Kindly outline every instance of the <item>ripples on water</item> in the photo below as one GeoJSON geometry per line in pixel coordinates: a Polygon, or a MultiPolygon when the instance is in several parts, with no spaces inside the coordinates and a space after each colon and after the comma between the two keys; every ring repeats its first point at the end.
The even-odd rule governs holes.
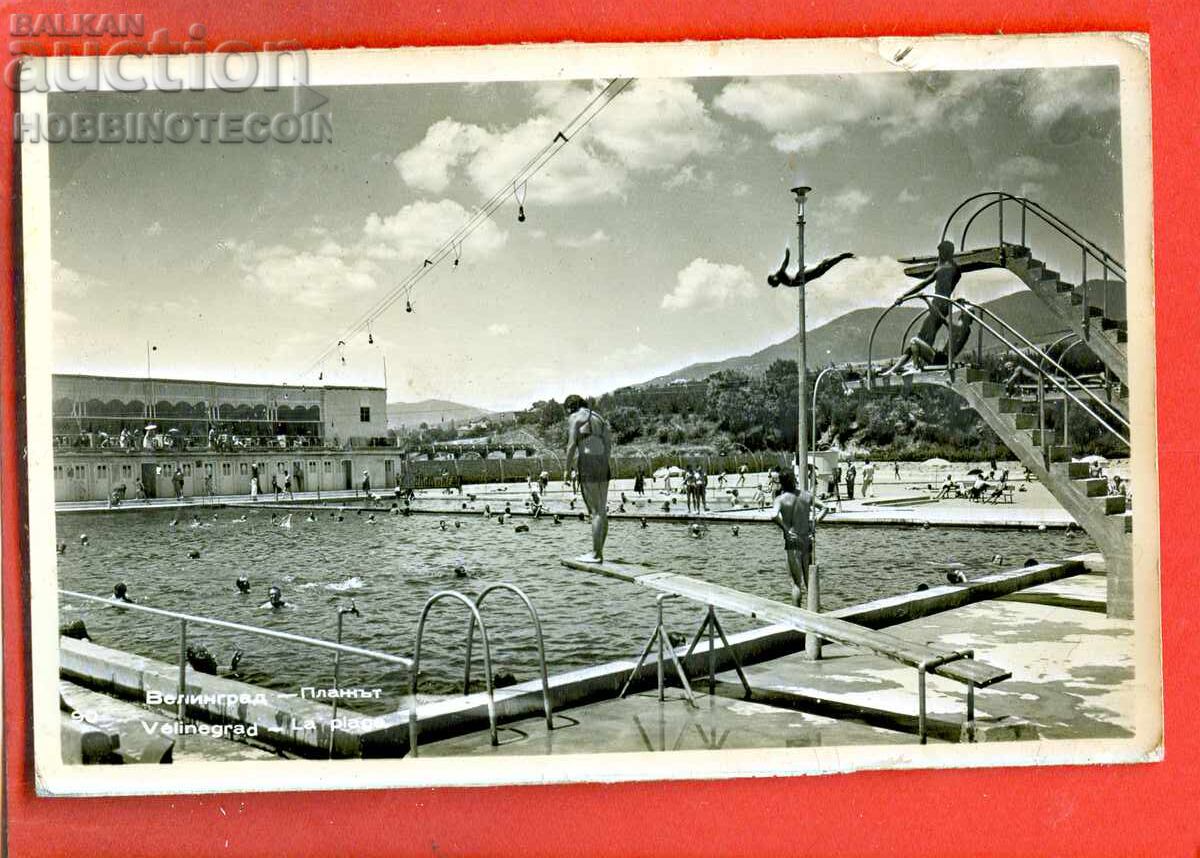
{"type": "MultiPolygon", "coordinates": [[[[254,510],[240,524],[228,509],[201,528],[170,527],[171,510],[58,516],[58,539],[68,544],[67,554],[58,558],[59,587],[106,596],[116,581],[125,581],[133,598],[142,604],[334,640],[337,607],[355,600],[362,615],[345,617],[344,643],[411,657],[418,615],[426,598],[436,590],[457,589],[473,596],[488,582],[503,580],[521,587],[535,604],[542,623],[550,673],[636,656],[653,628],[655,591],[562,568],[559,559],[590,551],[590,527],[580,522],[528,521],[528,534],[480,517],[460,518],[462,526],[441,531],[434,516],[381,516],[375,524],[349,512],[340,524],[324,510],[312,524],[295,517],[290,531],[272,524],[267,510],[254,510]],[[291,607],[277,611],[260,608],[269,585],[280,584],[291,607]],[[244,573],[252,582],[251,595],[240,595],[233,582],[244,573]],[[455,566],[465,566],[468,578],[456,576],[455,566]],[[90,544],[81,547],[78,535],[87,532],[90,544]]],[[[944,583],[945,562],[963,563],[969,576],[993,570],[992,556],[1000,553],[1011,567],[1030,557],[1047,560],[1096,549],[1083,532],[838,526],[822,528],[818,544],[824,610],[944,583]]],[[[634,521],[611,522],[607,556],[684,574],[786,602],[791,588],[779,531],[772,526],[742,524],[735,538],[729,525],[713,525],[701,539],[691,537],[685,524],[653,523],[645,530],[634,521]]],[[[290,692],[302,685],[330,686],[333,653],[223,629],[192,627],[188,638],[204,643],[225,666],[237,646],[246,652],[240,668],[244,680],[290,692]]],[[[65,597],[59,604],[62,621],[83,618],[94,642],[174,663],[178,652],[178,623],[134,612],[109,609],[65,597]]],[[[466,614],[462,606],[446,602],[432,612],[423,643],[421,692],[445,694],[461,690],[466,614]]],[[[524,609],[515,597],[499,591],[489,596],[484,610],[496,671],[510,671],[520,680],[537,678],[536,646],[524,609]]],[[[406,671],[354,656],[344,656],[340,670],[342,686],[381,687],[387,703],[351,707],[376,712],[395,706],[407,689],[406,671]]],[[[704,607],[675,599],[666,605],[669,629],[691,634],[703,619],[704,607]]],[[[757,625],[741,617],[722,612],[722,624],[730,634],[757,625]]],[[[474,678],[482,679],[482,655],[476,643],[474,678]]]]}

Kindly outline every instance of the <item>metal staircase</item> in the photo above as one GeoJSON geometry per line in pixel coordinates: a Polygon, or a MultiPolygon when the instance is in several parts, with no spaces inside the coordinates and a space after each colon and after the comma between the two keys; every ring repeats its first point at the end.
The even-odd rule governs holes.
{"type": "MultiPolygon", "coordinates": [[[[1127,448],[1129,443],[1129,424],[1117,400],[1067,372],[1060,363],[991,312],[963,299],[955,299],[951,305],[1006,346],[1036,382],[1034,391],[1016,385],[1011,391],[988,369],[961,366],[927,367],[922,371],[898,375],[880,374],[870,353],[865,380],[856,385],[876,389],[910,390],[913,383],[948,387],[965,400],[1098,545],[1106,560],[1108,613],[1112,616],[1129,617],[1132,611],[1132,568],[1131,561],[1132,517],[1124,494],[1110,494],[1108,479],[1092,477],[1089,463],[1072,461],[1073,447],[1066,436],[1070,425],[1065,421],[1054,431],[1047,429],[1049,408],[1062,406],[1085,413],[1127,448]]],[[[908,300],[923,300],[932,307],[928,296],[920,295],[908,300]]],[[[878,321],[868,349],[873,353],[878,321]]]]}
{"type": "MultiPolygon", "coordinates": [[[[1110,291],[1125,292],[1126,276],[1123,264],[1104,249],[1036,201],[1002,192],[990,191],[967,198],[952,212],[943,229],[942,240],[949,238],[956,219],[966,216],[955,258],[963,273],[990,268],[1004,268],[1010,271],[1038,296],[1065,327],[1075,333],[1105,366],[1124,383],[1128,384],[1127,353],[1127,323],[1123,307],[1110,306],[1110,291]],[[1031,251],[1031,222],[1046,228],[1061,242],[1065,240],[1072,256],[1079,260],[1076,283],[1069,282],[1031,251]],[[981,216],[995,212],[997,224],[996,243],[981,248],[967,249],[971,228],[981,216]],[[1014,243],[1007,242],[1005,221],[1006,205],[1009,215],[1008,232],[1016,232],[1019,223],[1019,240],[1014,243]]],[[[936,257],[921,257],[902,260],[907,275],[917,278],[927,277],[936,264],[936,257]]]]}

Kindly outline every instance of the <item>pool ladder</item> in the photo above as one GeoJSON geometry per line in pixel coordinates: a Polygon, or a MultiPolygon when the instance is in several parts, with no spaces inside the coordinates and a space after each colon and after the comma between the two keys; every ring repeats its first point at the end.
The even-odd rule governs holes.
{"type": "Polygon", "coordinates": [[[417,690],[423,633],[428,615],[435,604],[446,599],[456,600],[465,605],[469,612],[466,640],[466,658],[463,693],[469,694],[474,630],[478,623],[483,646],[490,738],[491,746],[499,745],[490,642],[480,610],[488,594],[500,590],[511,592],[523,602],[531,618],[536,638],[542,688],[543,706],[547,730],[553,730],[553,714],[550,695],[542,629],[538,615],[531,601],[521,589],[509,583],[499,582],[487,585],[474,600],[457,590],[436,591],[425,603],[418,624],[410,678],[408,715],[410,756],[418,756],[417,690]]]}

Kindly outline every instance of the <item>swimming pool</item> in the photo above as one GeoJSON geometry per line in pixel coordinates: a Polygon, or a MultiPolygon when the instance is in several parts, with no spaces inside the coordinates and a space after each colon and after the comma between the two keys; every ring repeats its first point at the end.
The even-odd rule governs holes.
{"type": "MultiPolygon", "coordinates": [[[[524,589],[540,613],[550,673],[636,656],[654,627],[654,591],[562,568],[559,559],[590,550],[590,528],[582,522],[519,519],[502,525],[481,516],[449,518],[444,532],[436,516],[379,516],[375,524],[349,511],[341,523],[320,507],[312,524],[296,513],[291,530],[279,527],[266,509],[248,510],[246,522],[234,522],[242,510],[199,511],[205,526],[189,528],[190,510],[174,528],[171,510],[57,516],[58,538],[68,549],[58,560],[59,588],[106,596],[118,580],[128,584],[131,597],[142,604],[334,640],[337,607],[355,600],[362,616],[346,616],[343,642],[411,657],[418,615],[425,600],[436,590],[457,589],[473,596],[488,582],[506,580],[524,589]],[[282,586],[289,607],[278,611],[260,607],[271,584],[282,586]],[[234,581],[242,573],[251,579],[251,594],[239,594],[234,581]],[[514,532],[517,524],[530,525],[527,533],[514,532]]],[[[1097,549],[1084,532],[839,526],[821,529],[818,546],[824,610],[943,583],[948,560],[963,563],[968,576],[990,570],[993,555],[1002,554],[1008,566],[1019,566],[1026,558],[1051,559],[1097,549]]],[[[693,576],[780,601],[789,599],[790,583],[778,529],[765,525],[713,525],[697,540],[684,523],[653,523],[643,530],[635,520],[612,521],[606,557],[693,576]]],[[[333,653],[207,626],[189,629],[189,640],[205,643],[224,668],[238,646],[246,653],[238,671],[246,681],[294,693],[301,686],[330,687],[333,653]]],[[[94,642],[174,663],[178,652],[178,622],[65,599],[60,602],[60,621],[83,619],[94,642]]],[[[461,690],[466,610],[446,603],[432,613],[423,644],[421,691],[437,695],[461,690]]],[[[484,608],[496,671],[511,671],[520,682],[537,676],[536,646],[524,609],[513,596],[495,592],[484,608]]],[[[354,656],[342,657],[341,685],[383,690],[379,703],[353,702],[348,707],[374,713],[397,706],[407,688],[407,672],[354,656]]],[[[666,612],[671,631],[691,634],[703,619],[703,606],[672,600],[666,612]]],[[[756,625],[737,616],[721,615],[728,633],[756,625]]],[[[476,644],[474,678],[482,680],[482,655],[476,644]]]]}

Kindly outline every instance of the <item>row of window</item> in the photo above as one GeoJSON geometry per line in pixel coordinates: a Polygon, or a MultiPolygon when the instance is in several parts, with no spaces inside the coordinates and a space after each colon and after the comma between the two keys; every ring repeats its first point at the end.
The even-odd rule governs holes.
{"type": "MultiPolygon", "coordinates": [[[[81,464],[69,465],[55,464],[54,469],[55,480],[72,479],[84,480],[87,476],[86,465],[81,464]]],[[[102,481],[108,479],[110,467],[106,464],[95,464],[95,479],[102,481]]],[[[130,464],[120,464],[120,479],[131,480],[134,475],[134,466],[130,464]]],[[[276,471],[280,474],[293,468],[293,463],[285,461],[276,462],[276,471]]],[[[251,470],[251,463],[241,462],[239,466],[239,476],[249,477],[251,470]]],[[[224,462],[220,464],[222,476],[229,477],[233,475],[232,463],[224,462]]],[[[193,467],[191,463],[183,463],[181,467],[184,477],[192,477],[193,467]]],[[[323,463],[323,472],[327,475],[333,474],[333,461],[326,459],[323,463]]],[[[320,469],[317,461],[308,461],[308,471],[313,474],[320,469]]],[[[169,465],[163,465],[160,473],[164,476],[169,476],[174,473],[169,465]]],[[[204,467],[206,474],[212,474],[212,465],[207,463],[204,467]]]]}

